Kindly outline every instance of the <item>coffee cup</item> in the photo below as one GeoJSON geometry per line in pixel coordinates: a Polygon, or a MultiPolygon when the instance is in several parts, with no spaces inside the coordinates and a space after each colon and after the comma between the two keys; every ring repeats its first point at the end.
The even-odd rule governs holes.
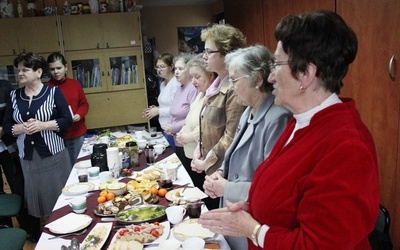
{"type": "Polygon", "coordinates": [[[160,155],[164,152],[165,148],[165,146],[161,144],[157,144],[153,146],[156,153],[156,154],[160,155]]]}
{"type": "Polygon", "coordinates": [[[200,217],[203,206],[205,206],[203,201],[202,201],[198,198],[192,198],[188,199],[186,206],[187,211],[190,218],[198,218],[200,217]]]}
{"type": "Polygon", "coordinates": [[[176,224],[182,221],[183,219],[184,214],[186,213],[186,209],[181,206],[173,206],[166,208],[166,212],[168,221],[172,224],[176,224]]]}
{"type": "Polygon", "coordinates": [[[135,136],[137,140],[138,140],[143,138],[143,131],[135,131],[135,136]]]}
{"type": "Polygon", "coordinates": [[[111,171],[104,171],[99,174],[100,182],[101,183],[106,183],[111,179],[113,178],[113,175],[111,171]]]}
{"type": "Polygon", "coordinates": [[[193,238],[186,239],[182,244],[182,246],[183,250],[203,250],[205,246],[205,241],[202,239],[197,237],[193,237],[193,238]]]}
{"type": "Polygon", "coordinates": [[[180,250],[181,243],[178,241],[174,239],[168,239],[161,242],[160,241],[159,248],[161,250],[180,250]]]}
{"type": "Polygon", "coordinates": [[[85,167],[85,169],[78,169],[77,172],[79,182],[88,182],[88,171],[85,167]]]}
{"type": "Polygon", "coordinates": [[[172,181],[176,181],[177,179],[177,177],[179,165],[173,164],[166,164],[165,169],[166,175],[170,177],[172,181]]]}
{"type": "Polygon", "coordinates": [[[139,147],[139,149],[144,149],[147,145],[147,140],[139,139],[141,140],[136,140],[137,144],[139,147]]]}
{"type": "Polygon", "coordinates": [[[96,166],[92,167],[91,166],[88,170],[88,173],[89,179],[95,180],[93,179],[98,179],[99,177],[100,168],[96,166]]]}
{"type": "Polygon", "coordinates": [[[86,197],[77,197],[72,200],[71,199],[70,203],[69,203],[72,208],[72,210],[76,213],[84,213],[86,210],[87,206],[87,202],[86,197]]]}

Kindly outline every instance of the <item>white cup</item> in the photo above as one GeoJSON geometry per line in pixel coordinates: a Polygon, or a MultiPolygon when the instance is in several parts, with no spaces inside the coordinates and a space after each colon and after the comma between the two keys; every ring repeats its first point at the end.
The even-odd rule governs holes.
{"type": "Polygon", "coordinates": [[[179,241],[172,239],[168,239],[164,241],[162,241],[159,245],[159,249],[162,250],[180,250],[181,243],[179,241]]]}
{"type": "Polygon", "coordinates": [[[135,131],[135,135],[137,140],[144,138],[143,137],[143,131],[135,131]]]}
{"type": "Polygon", "coordinates": [[[185,240],[182,244],[182,246],[183,250],[203,250],[205,246],[205,242],[204,240],[200,238],[194,237],[195,238],[190,238],[185,240]]]}
{"type": "Polygon", "coordinates": [[[109,137],[108,136],[104,136],[99,138],[100,143],[103,143],[108,144],[109,142],[109,137]]]}
{"type": "Polygon", "coordinates": [[[165,169],[166,175],[169,176],[172,181],[178,180],[177,179],[178,169],[179,165],[173,164],[166,164],[165,169]]]}
{"type": "Polygon", "coordinates": [[[98,179],[99,177],[100,168],[96,166],[88,168],[88,175],[89,179],[95,180],[93,179],[98,179]]]}
{"type": "Polygon", "coordinates": [[[84,213],[86,210],[87,206],[87,202],[86,197],[77,197],[72,200],[71,200],[69,204],[72,208],[75,213],[84,213]]]}
{"type": "Polygon", "coordinates": [[[186,209],[181,206],[173,206],[166,208],[166,212],[168,220],[171,224],[176,224],[182,221],[183,219],[184,214],[186,213],[186,209]]]}
{"type": "Polygon", "coordinates": [[[165,150],[165,146],[161,144],[155,144],[153,147],[157,155],[161,155],[164,151],[165,150]]]}
{"type": "Polygon", "coordinates": [[[113,176],[111,171],[104,171],[99,174],[100,179],[100,183],[106,183],[111,179],[112,179],[113,176]]]}
{"type": "Polygon", "coordinates": [[[141,140],[136,140],[137,143],[140,149],[144,149],[145,148],[147,144],[147,140],[139,139],[141,140]]]}

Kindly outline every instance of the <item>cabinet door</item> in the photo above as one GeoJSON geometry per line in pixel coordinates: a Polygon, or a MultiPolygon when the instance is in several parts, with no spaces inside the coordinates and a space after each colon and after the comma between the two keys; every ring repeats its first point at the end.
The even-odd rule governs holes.
{"type": "Polygon", "coordinates": [[[19,48],[20,52],[25,51],[31,51],[36,53],[51,52],[60,51],[60,48],[57,25],[56,16],[47,16],[43,17],[23,18],[14,19],[18,24],[18,30],[17,28],[19,48]]]}
{"type": "Polygon", "coordinates": [[[140,48],[125,48],[127,49],[112,50],[106,53],[107,56],[105,62],[105,66],[106,74],[108,85],[108,90],[121,90],[139,88],[144,88],[143,70],[143,66],[141,53],[140,48]]]}
{"type": "Polygon", "coordinates": [[[101,30],[100,30],[103,35],[103,41],[99,48],[115,48],[124,47],[139,46],[141,45],[140,30],[139,19],[138,12],[128,12],[124,13],[112,13],[103,15],[99,15],[101,30]]]}
{"type": "Polygon", "coordinates": [[[78,80],[81,84],[84,89],[85,93],[101,92],[107,90],[107,85],[105,82],[106,80],[103,60],[103,56],[101,52],[96,53],[92,52],[83,52],[67,52],[66,56],[68,63],[69,72],[73,72],[72,73],[71,77],[78,80]]]}
{"type": "MultiPolygon", "coordinates": [[[[388,67],[390,59],[394,54],[399,61],[400,55],[400,44],[398,40],[400,32],[400,0],[337,0],[337,12],[353,29],[356,33],[358,38],[358,52],[355,62],[350,65],[348,75],[343,79],[344,86],[341,96],[349,96],[354,98],[358,109],[364,121],[373,135],[377,151],[378,157],[380,181],[381,201],[389,210],[391,217],[391,227],[394,244],[394,249],[400,249],[400,201],[399,197],[400,191],[400,160],[399,145],[400,79],[399,71],[397,63],[397,78],[393,81],[389,78],[388,67]]],[[[393,66],[393,73],[396,74],[396,62],[393,66]]]]}
{"type": "Polygon", "coordinates": [[[86,125],[89,129],[96,128],[112,127],[130,124],[147,123],[146,119],[142,117],[142,112],[146,107],[146,95],[144,89],[140,89],[136,90],[131,90],[119,91],[104,93],[97,93],[87,94],[86,96],[91,108],[85,118],[86,122],[86,125]]]}
{"type": "Polygon", "coordinates": [[[2,34],[2,38],[0,40],[0,56],[7,55],[14,55],[18,54],[19,50],[18,46],[17,29],[17,23],[15,22],[16,18],[9,18],[5,19],[0,19],[0,29],[2,34]]]}
{"type": "Polygon", "coordinates": [[[90,15],[79,15],[61,16],[61,20],[64,46],[65,51],[69,51],[91,49],[98,49],[102,43],[102,37],[101,39],[102,30],[100,29],[99,22],[98,18],[100,14],[92,14],[90,15]]]}
{"type": "Polygon", "coordinates": [[[17,69],[13,66],[13,61],[15,57],[16,56],[2,56],[4,57],[0,57],[0,79],[3,79],[9,81],[16,89],[18,86],[18,73],[17,69]]]}

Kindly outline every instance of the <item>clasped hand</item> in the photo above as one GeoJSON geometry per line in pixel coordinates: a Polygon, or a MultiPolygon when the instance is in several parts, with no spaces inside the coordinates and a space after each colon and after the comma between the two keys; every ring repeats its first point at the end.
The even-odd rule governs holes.
{"type": "Polygon", "coordinates": [[[44,124],[44,123],[38,120],[32,118],[22,124],[23,128],[23,130],[26,134],[31,135],[45,129],[44,124]]]}
{"type": "Polygon", "coordinates": [[[205,176],[205,181],[203,185],[204,191],[204,192],[212,198],[222,197],[224,194],[224,188],[228,181],[221,175],[219,171],[215,172],[209,176],[205,176]]]}

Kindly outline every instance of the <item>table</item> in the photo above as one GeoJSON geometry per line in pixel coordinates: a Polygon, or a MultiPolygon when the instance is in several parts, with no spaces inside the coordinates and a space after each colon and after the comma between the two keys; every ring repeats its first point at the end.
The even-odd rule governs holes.
{"type": "MultiPolygon", "coordinates": [[[[73,236],[67,237],[64,239],[61,238],[49,240],[47,239],[55,235],[45,228],[37,244],[35,250],[61,249],[62,244],[69,246],[70,240],[73,236]]],[[[93,210],[97,204],[96,200],[100,191],[98,190],[100,184],[98,179],[96,180],[90,180],[95,186],[94,194],[87,198],[88,202],[87,209],[85,213],[93,218],[92,222],[89,226],[87,232],[81,236],[75,236],[81,243],[97,222],[101,222],[101,217],[94,215],[93,210]]],[[[67,199],[72,197],[61,194],[58,199],[53,210],[53,212],[50,216],[46,224],[59,218],[73,211],[72,210],[67,199]]],[[[193,187],[193,183],[184,167],[182,165],[178,170],[178,179],[173,183],[176,188],[183,184],[190,183],[193,187]]],[[[77,174],[75,168],[73,168],[67,181],[66,186],[78,182],[77,174]]],[[[168,157],[177,157],[169,147],[158,157],[156,161],[162,160],[168,157]]],[[[222,235],[217,235],[217,240],[219,241],[220,249],[227,250],[231,249],[222,235]]],[[[144,155],[142,153],[139,158],[140,162],[140,166],[134,169],[136,171],[140,171],[146,168],[147,166],[144,155]]],[[[108,246],[116,231],[112,230],[103,248],[104,250],[108,246]]],[[[90,154],[80,154],[81,158],[79,160],[89,159],[90,154]]],[[[119,180],[125,182],[129,181],[130,179],[122,176],[119,180]]],[[[160,198],[160,204],[166,203],[165,198],[160,198]]],[[[149,246],[144,249],[158,249],[158,247],[149,246]]],[[[171,232],[168,238],[175,238],[171,232]]],[[[117,222],[113,222],[113,226],[117,224],[117,222]]]]}

